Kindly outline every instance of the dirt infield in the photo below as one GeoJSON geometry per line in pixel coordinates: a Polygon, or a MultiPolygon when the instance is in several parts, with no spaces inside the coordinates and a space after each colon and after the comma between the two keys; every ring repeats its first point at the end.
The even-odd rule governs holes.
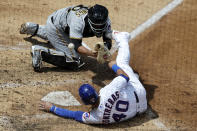
{"type": "MultiPolygon", "coordinates": [[[[195,35],[197,31],[197,14],[197,10],[196,6],[197,2],[190,0],[183,2],[183,4],[163,18],[162,20],[148,30],[142,35],[135,40],[133,44],[133,60],[132,64],[140,73],[145,83],[158,86],[154,91],[154,96],[149,102],[152,106],[153,109],[157,111],[160,117],[162,117],[164,123],[177,129],[184,129],[183,126],[188,127],[193,127],[194,130],[196,130],[197,119],[196,115],[197,115],[197,72],[197,56],[196,52],[197,48],[197,39],[195,35]]],[[[147,86],[147,91],[153,93],[151,89],[147,86]]]]}
{"type": "MultiPolygon", "coordinates": [[[[131,65],[140,75],[146,89],[149,103],[149,110],[144,114],[128,121],[114,125],[102,126],[94,126],[82,124],[71,120],[58,117],[38,110],[37,103],[44,96],[50,92],[55,91],[62,91],[66,90],[72,93],[75,98],[80,101],[77,92],[78,87],[83,83],[89,83],[94,85],[98,90],[111,81],[114,77],[113,72],[106,68],[106,65],[99,65],[92,59],[88,60],[84,68],[76,72],[61,69],[44,63],[44,73],[36,73],[32,70],[31,63],[30,48],[32,44],[47,44],[39,39],[30,40],[24,35],[19,35],[18,29],[23,22],[27,21],[31,21],[44,24],[48,15],[57,9],[65,7],[69,5],[81,4],[91,5],[95,3],[99,3],[108,7],[112,23],[112,28],[123,31],[128,31],[130,32],[168,4],[171,0],[162,1],[160,0],[129,0],[122,2],[115,0],[110,0],[107,2],[103,0],[92,1],[88,0],[73,0],[67,1],[59,0],[55,1],[39,0],[30,1],[26,0],[13,0],[15,1],[0,0],[0,57],[0,106],[0,130],[98,130],[169,130],[197,130],[197,63],[197,56],[196,52],[197,48],[197,0],[186,0],[180,5],[161,19],[161,20],[130,42],[131,50],[131,65]]],[[[74,110],[80,110],[87,111],[88,107],[84,106],[71,106],[66,108],[74,110]]],[[[84,39],[92,48],[94,41],[100,41],[100,39],[84,39]]]]}

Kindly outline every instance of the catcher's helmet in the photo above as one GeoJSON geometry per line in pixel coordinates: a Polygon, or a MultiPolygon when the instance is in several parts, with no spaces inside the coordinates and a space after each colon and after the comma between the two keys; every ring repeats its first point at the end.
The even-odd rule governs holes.
{"type": "Polygon", "coordinates": [[[90,8],[89,7],[88,14],[88,21],[90,26],[92,30],[95,34],[97,37],[101,37],[103,33],[106,29],[107,28],[108,12],[107,8],[101,5],[95,4],[97,5],[95,5],[90,8]]]}
{"type": "Polygon", "coordinates": [[[84,103],[86,105],[91,104],[92,105],[96,103],[98,99],[98,95],[96,91],[91,85],[87,84],[84,84],[80,86],[79,90],[79,94],[81,98],[81,99],[84,103]]]}

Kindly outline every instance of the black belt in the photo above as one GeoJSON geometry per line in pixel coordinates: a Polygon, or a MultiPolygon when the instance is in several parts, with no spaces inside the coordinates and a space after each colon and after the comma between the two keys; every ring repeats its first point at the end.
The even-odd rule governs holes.
{"type": "Polygon", "coordinates": [[[136,98],[136,103],[139,103],[139,99],[136,92],[134,90],[134,94],[136,98]]]}

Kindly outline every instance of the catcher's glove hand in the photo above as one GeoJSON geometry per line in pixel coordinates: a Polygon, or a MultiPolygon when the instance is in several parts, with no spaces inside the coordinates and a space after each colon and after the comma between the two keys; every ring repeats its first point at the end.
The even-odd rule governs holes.
{"type": "Polygon", "coordinates": [[[99,42],[95,45],[94,50],[98,52],[97,59],[97,61],[101,64],[105,63],[105,62],[110,60],[111,54],[108,49],[104,44],[103,42],[99,42]]]}

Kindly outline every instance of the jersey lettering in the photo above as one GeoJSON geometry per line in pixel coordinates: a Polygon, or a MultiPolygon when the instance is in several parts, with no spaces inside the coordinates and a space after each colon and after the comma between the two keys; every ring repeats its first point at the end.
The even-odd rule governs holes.
{"type": "Polygon", "coordinates": [[[112,95],[113,101],[116,101],[117,99],[117,98],[113,93],[112,95]]]}
{"type": "Polygon", "coordinates": [[[109,98],[108,101],[112,106],[114,103],[114,101],[113,100],[109,98]]]}
{"type": "Polygon", "coordinates": [[[82,5],[79,5],[74,7],[73,6],[72,11],[75,11],[75,15],[79,17],[82,15],[89,13],[88,12],[87,8],[82,5]]]}
{"type": "Polygon", "coordinates": [[[106,102],[105,107],[106,107],[110,109],[112,109],[112,106],[107,103],[106,102]]]}
{"type": "Polygon", "coordinates": [[[84,9],[80,10],[75,13],[76,15],[76,16],[80,17],[82,15],[87,14],[88,11],[84,9]]]}
{"type": "Polygon", "coordinates": [[[107,102],[109,103],[105,103],[105,108],[103,116],[103,120],[101,121],[105,124],[108,124],[110,121],[110,119],[112,107],[114,104],[119,98],[119,92],[117,91],[111,95],[111,99],[110,97],[107,102]]]}

